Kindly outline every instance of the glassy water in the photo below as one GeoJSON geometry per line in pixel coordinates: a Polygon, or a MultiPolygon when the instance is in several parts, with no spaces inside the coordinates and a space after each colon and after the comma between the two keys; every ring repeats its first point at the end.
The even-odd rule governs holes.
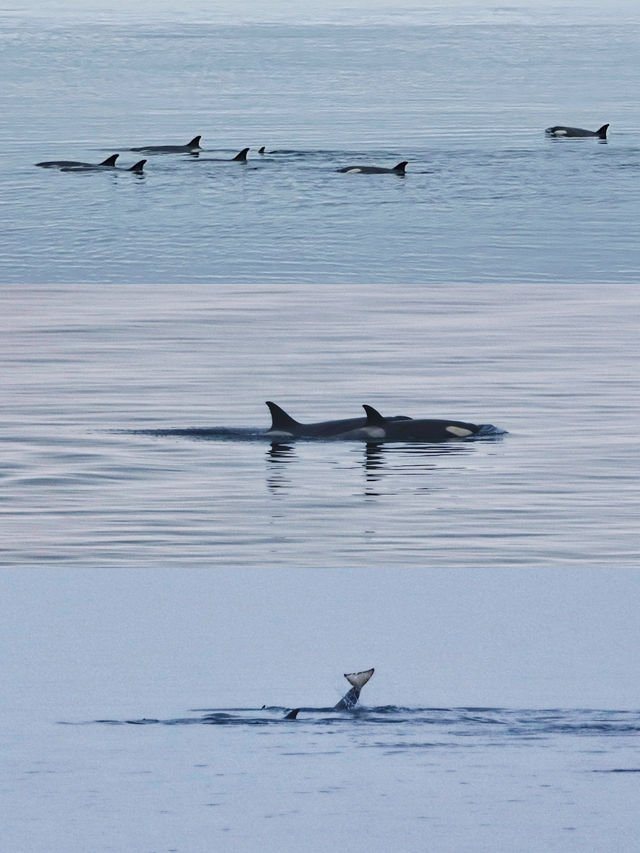
{"type": "Polygon", "coordinates": [[[90,1],[43,3],[1,10],[0,361],[2,365],[0,598],[3,842],[7,849],[91,851],[325,850],[345,844],[357,851],[557,851],[632,850],[637,836],[638,633],[638,229],[640,153],[636,4],[472,3],[401,7],[375,2],[251,5],[140,3],[132,11],[90,1]],[[500,438],[435,444],[266,440],[269,398],[303,422],[361,416],[363,402],[391,414],[491,423],[507,432],[500,438]],[[186,142],[200,132],[202,155],[150,155],[142,178],[125,172],[66,173],[33,164],[58,158],[97,162],[116,152],[125,168],[139,158],[133,146],[186,142]],[[326,712],[345,690],[341,672],[377,667],[355,716],[326,712]],[[609,140],[547,140],[543,129],[556,123],[595,128],[610,121],[609,140]],[[407,177],[337,173],[349,164],[390,166],[408,159],[407,177]],[[283,711],[302,704],[299,720],[282,721],[283,711]],[[247,165],[228,161],[248,144],[247,165]]]}
{"type": "Polygon", "coordinates": [[[275,11],[195,7],[188,12],[58,12],[47,5],[36,14],[4,13],[2,36],[2,175],[4,187],[0,281],[21,283],[216,282],[372,283],[407,282],[637,282],[639,274],[638,231],[640,132],[635,99],[640,22],[630,3],[599,8],[534,5],[356,9],[314,8],[295,14],[276,4],[275,11]],[[97,163],[116,152],[125,167],[141,157],[127,149],[147,144],[185,142],[202,133],[203,155],[150,156],[143,179],[124,173],[69,173],[33,168],[40,161],[68,159],[97,163]],[[594,129],[610,121],[610,140],[549,141],[542,131],[552,124],[570,124],[594,129]],[[356,163],[390,166],[409,160],[407,178],[337,174],[336,168],[356,163]],[[246,166],[222,161],[246,146],[252,147],[246,166]]]}

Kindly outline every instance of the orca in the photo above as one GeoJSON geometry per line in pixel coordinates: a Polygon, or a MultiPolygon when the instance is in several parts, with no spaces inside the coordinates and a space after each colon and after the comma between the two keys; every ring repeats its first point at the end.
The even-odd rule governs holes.
{"type": "Polygon", "coordinates": [[[130,148],[129,150],[133,151],[153,154],[168,153],[187,153],[194,154],[202,150],[200,146],[201,135],[198,135],[189,142],[184,145],[155,145],[130,148]]]}
{"type": "MultiPolygon", "coordinates": [[[[366,428],[368,424],[368,418],[355,418],[304,424],[299,422],[294,419],[278,405],[270,401],[266,401],[272,418],[272,425],[264,435],[280,440],[289,440],[297,438],[330,438],[343,435],[362,428],[366,428]]],[[[389,418],[384,418],[385,422],[390,423],[397,419],[405,420],[407,416],[396,416],[389,418]]]]}
{"type": "Polygon", "coordinates": [[[609,124],[605,124],[595,131],[585,130],[586,129],[564,126],[553,126],[546,129],[545,132],[548,135],[556,138],[597,137],[602,140],[606,140],[609,124]]]}
{"type": "Polygon", "coordinates": [[[345,695],[335,706],[334,710],[339,711],[343,710],[350,711],[355,707],[358,702],[362,687],[367,683],[374,673],[374,668],[354,673],[344,674],[344,676],[352,686],[350,690],[345,695]]]}
{"type": "Polygon", "coordinates": [[[336,171],[340,173],[355,174],[355,173],[366,174],[374,174],[389,173],[404,176],[408,161],[402,161],[395,166],[391,168],[372,166],[368,166],[356,165],[339,168],[336,171]]]}
{"type": "Polygon", "coordinates": [[[116,166],[111,167],[107,167],[101,164],[97,166],[85,165],[78,165],[61,167],[61,171],[68,172],[76,172],[99,171],[107,170],[111,171],[130,172],[138,174],[143,174],[144,168],[143,168],[147,161],[148,160],[144,159],[139,161],[132,166],[127,168],[124,167],[120,168],[116,166]]]}
{"type": "MultiPolygon", "coordinates": [[[[362,687],[368,682],[374,673],[374,667],[368,670],[352,673],[345,673],[344,676],[352,686],[351,688],[334,707],[332,710],[337,711],[352,711],[357,705],[362,687]]],[[[301,708],[294,708],[285,714],[284,719],[289,720],[295,720],[301,708]]]]}
{"type": "Polygon", "coordinates": [[[89,169],[114,168],[119,155],[114,153],[99,164],[93,164],[77,161],[62,160],[38,162],[34,165],[45,168],[75,169],[89,169]]]}
{"type": "Polygon", "coordinates": [[[364,407],[367,417],[365,426],[336,436],[342,439],[361,439],[371,442],[426,442],[430,443],[471,437],[481,432],[496,434],[496,429],[487,425],[479,425],[455,420],[433,419],[411,419],[401,420],[385,418],[374,408],[365,404],[364,407]]]}
{"type": "Polygon", "coordinates": [[[230,158],[198,157],[198,163],[206,162],[247,162],[247,155],[250,149],[251,148],[247,147],[238,152],[234,157],[230,158]]]}

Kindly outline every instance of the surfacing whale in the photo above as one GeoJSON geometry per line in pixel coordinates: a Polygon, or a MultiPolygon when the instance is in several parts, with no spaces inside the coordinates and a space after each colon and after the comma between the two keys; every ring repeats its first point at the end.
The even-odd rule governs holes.
{"type": "Polygon", "coordinates": [[[198,157],[196,161],[200,163],[205,162],[247,162],[247,155],[250,149],[248,146],[236,154],[234,157],[230,158],[198,157]]]}
{"type": "MultiPolygon", "coordinates": [[[[271,401],[266,401],[272,418],[272,425],[266,433],[268,437],[285,440],[295,438],[330,438],[343,435],[367,426],[369,418],[354,418],[304,424],[295,420],[279,406],[271,401]]],[[[384,420],[390,423],[397,419],[404,420],[407,416],[395,416],[384,420]]]]}
{"type": "Polygon", "coordinates": [[[340,168],[335,171],[341,173],[354,174],[358,173],[365,174],[374,174],[389,173],[399,175],[405,175],[405,172],[408,161],[402,161],[395,166],[391,168],[373,166],[355,165],[340,168]]]}
{"type": "Polygon", "coordinates": [[[34,164],[39,167],[48,168],[73,169],[91,169],[114,168],[119,155],[114,153],[100,163],[96,164],[87,163],[79,161],[62,160],[46,161],[34,164]]]}
{"type": "Polygon", "coordinates": [[[602,140],[606,140],[609,124],[605,124],[595,131],[586,130],[586,129],[564,126],[553,126],[546,129],[545,134],[558,138],[565,137],[563,138],[592,137],[597,137],[602,140]]]}
{"type": "Polygon", "coordinates": [[[495,434],[499,431],[491,425],[479,425],[455,420],[433,419],[387,419],[374,408],[365,404],[364,407],[367,417],[365,426],[339,435],[343,440],[360,439],[370,442],[438,442],[472,437],[480,433],[495,434]]]}
{"type": "Polygon", "coordinates": [[[139,175],[144,173],[144,166],[148,160],[142,159],[130,167],[121,167],[115,166],[111,167],[107,167],[101,164],[97,166],[85,165],[66,166],[61,167],[60,171],[67,172],[88,172],[109,170],[107,171],[129,172],[134,173],[139,175]]]}
{"type": "MultiPolygon", "coordinates": [[[[333,710],[338,711],[350,711],[354,709],[358,702],[362,687],[367,683],[374,673],[374,668],[354,673],[345,673],[344,676],[352,686],[351,688],[334,707],[333,710]]],[[[294,708],[285,715],[284,719],[296,719],[301,708],[294,708]]]]}
{"type": "Polygon", "coordinates": [[[132,151],[154,154],[167,153],[189,153],[194,154],[201,150],[200,144],[201,134],[195,137],[190,141],[183,145],[155,145],[136,147],[128,149],[132,151]]]}

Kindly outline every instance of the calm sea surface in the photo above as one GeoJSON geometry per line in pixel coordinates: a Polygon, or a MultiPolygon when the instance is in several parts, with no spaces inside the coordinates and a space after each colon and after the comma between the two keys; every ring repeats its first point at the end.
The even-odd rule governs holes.
{"type": "Polygon", "coordinates": [[[144,3],[134,11],[44,2],[0,10],[0,181],[0,354],[3,414],[0,424],[0,734],[3,849],[36,853],[182,853],[326,850],[497,853],[619,853],[637,847],[640,551],[639,417],[640,129],[637,106],[640,14],[635,3],[400,6],[275,3],[272,8],[144,3]],[[361,416],[364,402],[386,413],[490,423],[507,432],[497,439],[430,444],[297,441],[275,445],[257,434],[271,424],[264,400],[274,400],[302,422],[361,416]],[[34,167],[45,159],[136,162],[135,145],[185,142],[203,136],[202,155],[150,155],[142,178],[123,172],[66,173],[34,167]],[[376,666],[355,716],[328,711],[347,688],[341,673],[376,666]],[[610,121],[609,140],[546,140],[543,128],[562,123],[594,129],[610,121]],[[408,159],[407,176],[337,174],[350,164],[391,166],[408,159]],[[285,709],[302,705],[298,720],[282,721],[285,709]],[[227,162],[250,145],[248,164],[227,162]]]}

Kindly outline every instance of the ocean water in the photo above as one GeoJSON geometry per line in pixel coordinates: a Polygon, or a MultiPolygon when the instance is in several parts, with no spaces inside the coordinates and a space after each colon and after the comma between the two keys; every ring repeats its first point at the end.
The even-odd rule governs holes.
{"type": "Polygon", "coordinates": [[[408,6],[362,3],[190,4],[142,2],[133,10],[95,2],[44,2],[1,9],[0,361],[3,376],[0,475],[1,806],[4,849],[50,853],[329,849],[434,851],[616,851],[633,849],[637,833],[639,585],[638,379],[640,131],[635,100],[640,17],[634,3],[475,2],[408,6]],[[505,433],[489,439],[428,444],[266,440],[268,399],[304,422],[361,416],[364,402],[386,413],[493,424],[505,433]],[[201,133],[202,155],[151,155],[142,177],[120,172],[65,173],[33,165],[56,158],[98,162],[117,152],[124,167],[139,159],[132,146],[184,142],[201,133]],[[347,688],[342,673],[372,666],[377,670],[353,716],[329,711],[347,688]],[[609,140],[547,140],[543,128],[557,123],[593,128],[611,122],[609,140]],[[349,164],[391,166],[408,159],[407,176],[337,174],[349,164]],[[297,721],[283,721],[285,709],[303,706],[297,721]],[[248,144],[246,165],[227,161],[248,144]]]}
{"type": "Polygon", "coordinates": [[[349,10],[327,4],[292,13],[289,6],[228,8],[196,4],[188,12],[140,7],[135,13],[43,5],[24,12],[14,8],[3,12],[0,96],[3,194],[0,281],[15,283],[247,283],[636,282],[639,276],[637,215],[639,202],[640,128],[635,101],[640,20],[633,2],[605,7],[555,4],[375,6],[349,10]],[[33,163],[61,159],[98,163],[114,152],[127,167],[141,157],[127,149],[148,144],[185,143],[198,133],[207,152],[199,156],[151,156],[143,179],[120,173],[71,174],[35,168],[33,163]],[[554,123],[595,128],[611,123],[609,142],[548,140],[542,131],[554,123]],[[407,178],[337,174],[336,168],[356,163],[390,166],[409,160],[407,178]],[[251,148],[246,166],[211,159],[229,158],[246,145],[251,148]],[[281,153],[258,156],[260,146],[281,153]]]}

